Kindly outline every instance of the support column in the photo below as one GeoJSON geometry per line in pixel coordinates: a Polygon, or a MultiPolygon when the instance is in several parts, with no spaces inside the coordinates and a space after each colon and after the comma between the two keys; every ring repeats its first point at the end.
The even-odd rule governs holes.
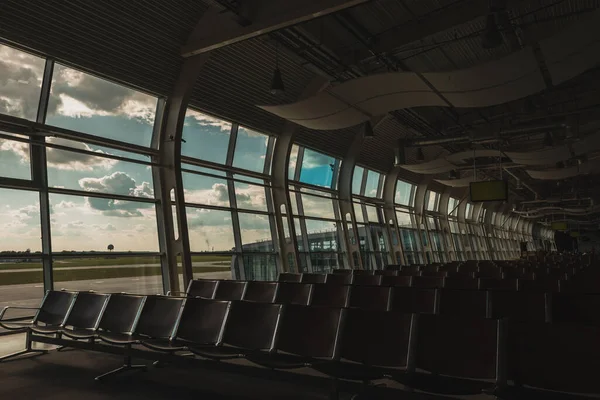
{"type": "Polygon", "coordinates": [[[423,227],[425,223],[425,208],[426,206],[425,201],[426,195],[429,185],[431,179],[427,177],[424,177],[422,182],[418,184],[415,191],[414,204],[415,220],[416,224],[415,228],[417,233],[417,239],[420,244],[420,247],[422,260],[425,264],[427,258],[425,253],[430,252],[430,240],[427,241],[427,246],[424,245],[423,240],[423,227]]]}
{"type": "Polygon", "coordinates": [[[155,190],[155,196],[158,202],[157,220],[160,229],[161,261],[163,276],[169,279],[164,282],[165,290],[178,291],[182,290],[179,284],[177,257],[181,257],[183,272],[183,284],[186,285],[193,277],[185,203],[181,171],[181,144],[183,125],[188,102],[195,83],[204,65],[209,58],[209,54],[203,54],[185,60],[178,79],[171,95],[166,102],[161,121],[157,121],[158,127],[153,138],[153,146],[158,149],[158,154],[153,161],[160,165],[153,167],[153,177],[159,190],[155,190]]]}
{"type": "Polygon", "coordinates": [[[385,225],[388,230],[388,235],[391,239],[391,251],[392,259],[394,264],[405,264],[405,260],[400,238],[400,234],[395,207],[395,195],[398,178],[401,167],[395,166],[385,177],[382,191],[384,203],[383,208],[383,212],[385,220],[385,225]]]}
{"type": "MultiPolygon", "coordinates": [[[[48,180],[45,143],[45,138],[41,136],[33,136],[30,151],[33,181],[35,186],[39,188],[40,213],[42,248],[42,255],[43,277],[44,291],[53,290],[54,286],[52,260],[51,231],[51,218],[48,188],[48,180]]],[[[45,65],[44,73],[42,83],[38,113],[36,117],[36,122],[43,124],[45,122],[50,94],[51,84],[54,66],[54,61],[51,59],[47,59],[45,65]]]]}
{"type": "Polygon", "coordinates": [[[339,192],[339,204],[347,252],[348,250],[348,261],[350,269],[364,269],[360,254],[360,242],[358,228],[352,202],[352,179],[355,165],[361,150],[364,137],[363,132],[359,132],[355,136],[343,160],[340,172],[338,188],[339,192]]]}
{"type": "MultiPolygon", "coordinates": [[[[272,190],[275,221],[279,246],[279,264],[282,268],[282,272],[300,272],[300,262],[298,252],[297,234],[295,228],[292,217],[291,197],[288,189],[289,161],[290,153],[298,130],[298,126],[290,122],[286,122],[282,133],[277,139],[273,152],[272,169],[272,190]],[[285,238],[286,227],[289,234],[289,238],[285,238]]],[[[325,88],[328,83],[322,78],[315,78],[305,89],[298,100],[313,96],[325,88]]],[[[299,170],[301,166],[297,165],[295,170],[299,170]]]]}

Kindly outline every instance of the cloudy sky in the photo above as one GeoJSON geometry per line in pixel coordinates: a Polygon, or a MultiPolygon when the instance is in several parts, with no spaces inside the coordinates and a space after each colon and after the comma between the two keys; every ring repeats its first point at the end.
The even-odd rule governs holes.
{"type": "MultiPolygon", "coordinates": [[[[57,64],[53,76],[47,124],[143,146],[150,145],[157,99],[152,97],[57,64]]],[[[106,199],[91,197],[51,194],[50,198],[52,217],[52,245],[54,251],[71,250],[104,250],[112,243],[117,251],[158,251],[155,208],[151,203],[106,199]]],[[[94,152],[97,156],[47,148],[49,186],[54,187],[131,196],[150,199],[154,197],[151,170],[148,166],[105,158],[103,154],[113,154],[148,161],[145,157],[90,144],[49,137],[51,143],[94,152]]],[[[37,112],[44,60],[0,45],[0,113],[34,120],[37,112]]],[[[0,250],[41,250],[38,193],[0,188],[0,250]]],[[[183,155],[221,164],[225,163],[230,134],[231,124],[189,110],[185,121],[183,155]]],[[[198,208],[187,209],[192,251],[229,251],[234,245],[230,212],[198,208]]],[[[186,201],[200,205],[230,207],[226,180],[187,173],[184,177],[186,201]]],[[[234,167],[263,173],[268,140],[267,136],[240,127],[233,162],[234,167]]],[[[0,176],[19,179],[30,179],[29,145],[20,141],[0,140],[0,176]]],[[[306,149],[300,181],[327,187],[331,186],[334,158],[306,149]]],[[[259,185],[235,183],[235,195],[238,209],[267,211],[265,188],[259,185]]],[[[269,238],[269,221],[266,216],[240,212],[242,243],[250,243],[269,238]]],[[[316,217],[333,218],[331,201],[306,195],[304,199],[305,213],[316,217]]],[[[309,224],[316,230],[326,229],[330,224],[316,221],[309,224]]],[[[223,175],[219,172],[190,166],[191,169],[223,175]]],[[[291,167],[295,167],[295,157],[291,156],[291,167]]]]}

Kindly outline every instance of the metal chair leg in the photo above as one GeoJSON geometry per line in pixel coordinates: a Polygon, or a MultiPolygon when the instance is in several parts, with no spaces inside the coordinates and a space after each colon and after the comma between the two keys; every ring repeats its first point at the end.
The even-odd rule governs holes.
{"type": "Polygon", "coordinates": [[[104,374],[100,375],[95,378],[96,381],[100,381],[108,377],[113,376],[126,371],[133,370],[140,370],[147,371],[147,365],[133,365],[131,362],[131,357],[126,355],[124,365],[114,370],[108,372],[104,374]]]}
{"type": "Polygon", "coordinates": [[[29,349],[25,349],[20,351],[0,357],[0,362],[2,362],[22,355],[29,354],[47,354],[48,352],[47,350],[29,349]]]}

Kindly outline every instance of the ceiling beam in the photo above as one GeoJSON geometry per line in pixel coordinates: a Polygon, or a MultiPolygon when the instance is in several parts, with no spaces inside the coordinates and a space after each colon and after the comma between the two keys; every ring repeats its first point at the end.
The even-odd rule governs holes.
{"type": "Polygon", "coordinates": [[[191,36],[189,41],[182,49],[182,56],[188,57],[210,51],[272,32],[349,8],[370,1],[370,0],[268,0],[248,0],[240,10],[240,16],[214,8],[209,9],[202,17],[195,32],[191,36]]]}

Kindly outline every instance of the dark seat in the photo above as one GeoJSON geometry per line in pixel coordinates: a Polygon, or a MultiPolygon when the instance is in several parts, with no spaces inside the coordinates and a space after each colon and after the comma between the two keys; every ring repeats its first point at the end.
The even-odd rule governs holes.
{"type": "Polygon", "coordinates": [[[350,292],[349,306],[363,309],[384,311],[388,310],[390,306],[391,293],[392,287],[372,286],[353,286],[350,292]]]}
{"type": "Polygon", "coordinates": [[[276,282],[269,282],[249,281],[247,283],[247,287],[242,300],[249,301],[262,302],[269,303],[273,303],[275,299],[276,294],[278,285],[276,282]]]}
{"type": "Polygon", "coordinates": [[[387,375],[397,377],[404,373],[407,366],[412,315],[399,313],[356,309],[348,309],[345,315],[340,339],[339,362],[320,364],[315,365],[314,368],[330,376],[341,379],[368,381],[382,378],[387,375]],[[377,339],[373,339],[373,332],[377,332],[377,339]]]}
{"type": "MultiPolygon", "coordinates": [[[[526,385],[549,390],[573,393],[589,393],[598,394],[598,376],[597,372],[600,368],[600,328],[588,326],[577,326],[569,324],[521,323],[510,323],[508,329],[508,378],[519,384],[526,385]]],[[[551,398],[552,393],[546,393],[533,398],[551,398]]]]}
{"type": "Polygon", "coordinates": [[[333,285],[348,285],[352,284],[354,276],[353,274],[327,274],[325,279],[325,283],[333,285]]]}
{"type": "Polygon", "coordinates": [[[220,346],[203,346],[199,347],[189,346],[189,350],[195,354],[207,358],[220,360],[236,358],[257,353],[268,353],[273,350],[276,334],[283,305],[240,301],[232,302],[220,346]]]}
{"type": "Polygon", "coordinates": [[[374,270],[355,269],[353,270],[343,270],[345,271],[349,271],[356,276],[363,275],[376,275],[376,271],[374,270]]]}
{"type": "Polygon", "coordinates": [[[412,276],[383,276],[382,279],[381,285],[384,286],[390,286],[407,287],[411,286],[412,276]]]}
{"type": "Polygon", "coordinates": [[[543,279],[529,280],[519,280],[519,291],[540,292],[547,292],[554,293],[560,291],[560,281],[553,279],[543,279]]]}
{"type": "Polygon", "coordinates": [[[478,281],[476,278],[472,278],[466,277],[468,278],[454,276],[450,276],[445,279],[444,288],[452,289],[469,290],[478,290],[478,281]]]}
{"type": "Polygon", "coordinates": [[[418,275],[420,270],[420,266],[416,265],[405,265],[401,267],[401,272],[406,273],[413,275],[418,275]]]}
{"type": "Polygon", "coordinates": [[[506,279],[484,278],[479,278],[479,290],[496,290],[513,291],[517,291],[518,285],[518,279],[506,279]]]}
{"type": "Polygon", "coordinates": [[[426,274],[434,274],[438,272],[439,272],[440,265],[425,265],[420,268],[420,270],[421,274],[425,273],[426,274]]]}
{"type": "Polygon", "coordinates": [[[310,304],[313,306],[340,307],[347,307],[349,301],[351,286],[347,285],[338,285],[316,284],[313,287],[311,302],[310,304]]]}
{"type": "Polygon", "coordinates": [[[547,315],[547,308],[546,296],[544,293],[503,291],[494,291],[490,294],[491,310],[491,318],[496,319],[508,318],[511,321],[542,322],[546,321],[547,315]]]}
{"type": "Polygon", "coordinates": [[[109,299],[104,313],[99,323],[97,337],[108,342],[113,343],[116,337],[123,339],[132,335],[136,326],[140,312],[146,298],[145,296],[125,294],[112,294],[109,299]]]}
{"type": "Polygon", "coordinates": [[[568,293],[556,293],[552,295],[551,306],[551,317],[553,323],[567,323],[600,327],[600,294],[568,293]]]}
{"type": "Polygon", "coordinates": [[[28,328],[25,344],[25,349],[17,352],[0,357],[1,361],[29,353],[45,353],[45,350],[32,349],[32,340],[31,329],[49,329],[54,332],[62,327],[66,319],[75,299],[76,293],[67,291],[48,291],[44,297],[39,308],[10,306],[3,308],[0,314],[0,327],[10,330],[15,330],[28,328]],[[4,317],[8,311],[13,309],[22,309],[37,310],[36,314],[32,321],[24,323],[9,323],[3,322],[4,317]]]}
{"type": "Polygon", "coordinates": [[[416,276],[412,278],[411,285],[412,287],[423,288],[442,288],[444,285],[444,277],[432,277],[416,276]]]}
{"type": "Polygon", "coordinates": [[[427,277],[438,277],[443,278],[447,276],[448,276],[448,272],[444,271],[421,271],[420,276],[427,277]]]}
{"type": "Polygon", "coordinates": [[[419,315],[418,320],[416,356],[415,368],[426,371],[432,374],[418,373],[407,384],[427,391],[450,394],[476,394],[487,388],[491,389],[496,384],[497,372],[499,368],[497,355],[498,341],[498,321],[489,319],[477,318],[461,318],[437,315],[419,315]]]}
{"type": "Polygon", "coordinates": [[[215,293],[214,299],[221,300],[241,300],[243,297],[247,286],[247,282],[243,281],[226,280],[222,280],[217,282],[218,284],[215,293]]]}
{"type": "Polygon", "coordinates": [[[201,298],[187,298],[182,310],[179,322],[175,330],[171,340],[142,339],[141,343],[147,347],[160,351],[172,352],[185,349],[187,347],[198,348],[202,347],[219,345],[222,337],[223,328],[228,314],[231,302],[220,300],[212,300],[201,298]]]}
{"type": "Polygon", "coordinates": [[[196,279],[189,282],[188,288],[186,292],[187,296],[192,297],[201,297],[210,299],[214,298],[217,287],[219,283],[219,280],[196,279]]]}
{"type": "Polygon", "coordinates": [[[279,273],[278,280],[278,282],[300,282],[302,277],[302,274],[290,273],[279,273]]]}
{"type": "Polygon", "coordinates": [[[476,318],[484,318],[488,316],[488,305],[487,292],[483,291],[442,289],[438,291],[439,301],[439,315],[458,316],[476,318]]]}
{"type": "Polygon", "coordinates": [[[523,268],[519,267],[504,267],[502,268],[503,278],[512,279],[516,279],[520,278],[524,275],[524,271],[523,268]]]}
{"type": "Polygon", "coordinates": [[[69,337],[73,339],[77,339],[81,336],[85,336],[89,337],[94,334],[99,324],[103,312],[110,295],[90,292],[82,292],[78,293],[72,308],[59,334],[69,337]]]}
{"type": "Polygon", "coordinates": [[[290,304],[309,305],[312,291],[312,284],[296,283],[280,282],[277,291],[275,299],[275,303],[284,304],[290,304]]]}
{"type": "MultiPolygon", "coordinates": [[[[301,278],[301,282],[304,283],[324,283],[326,278],[326,274],[307,273],[303,273],[301,278]]],[[[340,275],[344,276],[347,274],[341,274],[340,275]]]]}
{"type": "Polygon", "coordinates": [[[338,269],[333,269],[333,273],[350,274],[354,273],[355,271],[356,270],[348,269],[344,269],[336,268],[338,269]]]}
{"type": "Polygon", "coordinates": [[[428,313],[432,314],[436,312],[436,289],[412,288],[398,287],[394,287],[392,293],[391,310],[403,313],[428,313]]]}
{"type": "Polygon", "coordinates": [[[358,274],[360,275],[355,275],[353,279],[353,285],[365,285],[376,286],[381,285],[382,280],[383,276],[379,275],[364,275],[358,274]]]}
{"type": "Polygon", "coordinates": [[[385,269],[387,270],[377,270],[375,271],[375,275],[390,276],[397,276],[398,272],[397,270],[391,270],[385,269]]]}
{"type": "Polygon", "coordinates": [[[339,348],[338,344],[341,324],[345,309],[340,308],[288,305],[280,322],[278,335],[275,347],[276,353],[267,355],[261,354],[247,357],[252,361],[272,368],[289,369],[300,368],[313,365],[317,363],[325,363],[335,361],[339,356],[339,348]]]}

